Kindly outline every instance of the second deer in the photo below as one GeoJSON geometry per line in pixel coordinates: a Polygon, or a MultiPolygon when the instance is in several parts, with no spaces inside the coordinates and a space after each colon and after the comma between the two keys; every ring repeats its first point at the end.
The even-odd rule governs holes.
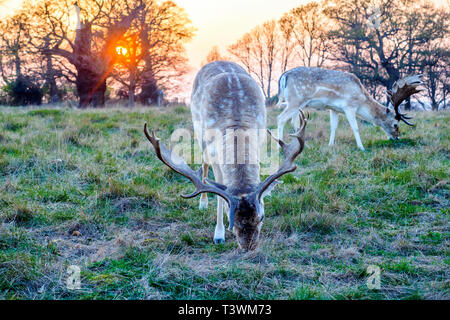
{"type": "Polygon", "coordinates": [[[344,113],[353,131],[358,147],[364,151],[360,136],[356,118],[358,117],[382,128],[390,139],[398,139],[399,131],[399,122],[402,121],[411,126],[407,120],[411,118],[399,112],[399,107],[401,103],[413,94],[418,92],[417,87],[422,84],[421,75],[416,75],[403,78],[394,84],[392,90],[388,91],[393,109],[385,106],[373,99],[354,74],[321,68],[298,67],[288,71],[281,76],[279,82],[279,101],[278,106],[286,106],[283,111],[278,117],[278,137],[282,139],[284,126],[291,117],[294,128],[299,128],[298,119],[299,111],[306,107],[330,110],[330,123],[331,131],[329,145],[333,145],[338,124],[338,113],[344,113]]]}
{"type": "Polygon", "coordinates": [[[229,230],[234,231],[240,247],[246,250],[253,249],[257,246],[264,217],[264,196],[278,183],[277,178],[296,169],[294,159],[303,151],[306,120],[301,112],[299,128],[289,144],[276,139],[282,148],[285,159],[277,171],[261,182],[260,177],[260,142],[248,143],[234,134],[239,131],[245,133],[252,130],[266,134],[266,111],[262,91],[248,73],[235,63],[223,61],[216,61],[204,66],[196,76],[191,101],[191,109],[194,129],[203,154],[203,163],[200,171],[194,172],[182,158],[178,157],[165,147],[153,133],[149,133],[145,125],[144,133],[153,146],[159,159],[168,167],[191,180],[196,189],[192,194],[181,197],[191,198],[201,194],[200,208],[207,208],[208,200],[205,193],[217,194],[217,221],[214,234],[214,243],[221,243],[225,241],[225,230],[223,222],[223,209],[228,214],[229,230]],[[207,180],[208,168],[212,166],[215,182],[207,180]],[[212,131],[219,139],[215,141],[208,139],[212,131]],[[220,154],[226,155],[221,160],[220,154]]]}

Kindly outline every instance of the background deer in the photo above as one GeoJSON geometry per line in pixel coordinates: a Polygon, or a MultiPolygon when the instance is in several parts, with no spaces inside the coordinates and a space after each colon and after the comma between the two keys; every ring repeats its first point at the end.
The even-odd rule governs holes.
{"type": "Polygon", "coordinates": [[[173,170],[185,176],[194,183],[196,189],[191,195],[181,195],[185,198],[191,198],[201,194],[200,208],[207,208],[207,192],[217,194],[217,222],[214,235],[214,243],[221,243],[225,241],[225,230],[223,222],[223,209],[226,202],[229,222],[229,229],[234,231],[240,247],[247,250],[253,249],[257,246],[264,216],[264,207],[263,198],[277,183],[276,179],[285,174],[295,170],[294,159],[303,150],[306,121],[302,113],[300,119],[300,126],[291,143],[286,145],[282,140],[277,140],[282,148],[285,159],[277,172],[260,183],[260,167],[259,162],[260,142],[246,145],[244,139],[227,139],[227,135],[232,134],[238,130],[266,130],[266,113],[263,94],[255,81],[238,64],[222,61],[217,61],[206,65],[200,70],[195,79],[191,100],[191,108],[194,130],[203,154],[203,163],[200,171],[195,172],[180,158],[164,147],[154,133],[150,134],[145,124],[144,133],[153,146],[159,159],[173,170]],[[220,150],[214,141],[209,141],[207,133],[212,130],[219,133],[226,158],[234,160],[230,162],[217,161],[220,150]],[[208,166],[212,166],[215,182],[207,180],[208,166]],[[242,164],[236,160],[240,152],[245,158],[242,164]],[[258,155],[255,164],[250,161],[251,155],[258,155]]]}
{"type": "Polygon", "coordinates": [[[292,123],[296,130],[299,126],[298,114],[300,110],[308,106],[313,108],[330,110],[330,123],[331,131],[329,144],[331,147],[334,143],[336,129],[338,125],[338,113],[344,113],[353,131],[358,147],[363,151],[364,149],[360,138],[356,116],[382,128],[390,139],[398,139],[398,133],[399,120],[411,125],[407,120],[412,119],[399,112],[399,107],[402,102],[414,93],[419,92],[416,88],[423,83],[420,75],[409,76],[396,82],[392,90],[387,92],[390,94],[393,110],[384,106],[371,97],[358,78],[353,74],[340,71],[320,68],[298,67],[284,73],[279,79],[279,101],[278,106],[286,106],[282,113],[278,116],[278,137],[282,139],[284,126],[288,120],[292,118],[292,123]]]}

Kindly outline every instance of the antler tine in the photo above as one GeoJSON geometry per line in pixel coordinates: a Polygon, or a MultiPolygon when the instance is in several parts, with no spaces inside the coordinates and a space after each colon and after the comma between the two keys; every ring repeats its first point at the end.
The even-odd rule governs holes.
{"type": "Polygon", "coordinates": [[[281,140],[274,137],[269,129],[267,129],[268,134],[280,145],[280,147],[284,148],[285,147],[285,143],[281,140]]]}
{"type": "MultiPolygon", "coordinates": [[[[305,119],[309,119],[309,111],[306,118],[302,110],[299,110],[301,115],[300,118],[300,128],[296,133],[292,134],[290,134],[290,136],[299,138],[303,133],[304,130],[306,126],[307,120],[305,119]]],[[[284,149],[286,145],[286,143],[280,139],[278,139],[274,137],[269,129],[267,129],[268,134],[282,147],[283,152],[284,154],[284,149]]]]}
{"type": "MultiPolygon", "coordinates": [[[[308,110],[306,118],[305,115],[302,110],[299,110],[300,114],[301,114],[300,119],[300,128],[297,132],[297,134],[301,133],[303,136],[306,125],[306,124],[310,117],[309,111],[308,110]]],[[[290,136],[298,136],[296,135],[290,134],[292,135],[290,136]]]]}
{"type": "Polygon", "coordinates": [[[288,145],[282,140],[274,137],[268,129],[268,131],[271,137],[281,146],[283,155],[286,157],[284,161],[276,173],[270,176],[258,186],[257,190],[254,192],[257,198],[260,199],[265,190],[278,178],[287,173],[295,171],[297,167],[294,163],[295,158],[302,152],[304,146],[305,140],[304,142],[305,129],[307,121],[303,112],[300,109],[300,129],[295,133],[290,135],[294,138],[288,145]]]}
{"type": "Polygon", "coordinates": [[[424,83],[421,78],[424,75],[418,74],[416,75],[408,76],[395,82],[391,90],[386,91],[390,97],[391,102],[394,108],[395,113],[397,121],[402,121],[411,126],[414,125],[406,121],[408,119],[412,119],[412,117],[409,117],[404,114],[400,113],[399,108],[402,102],[412,95],[421,91],[421,90],[416,88],[424,83]]]}
{"type": "Polygon", "coordinates": [[[166,165],[173,170],[189,179],[194,185],[196,189],[193,193],[186,195],[180,195],[184,198],[191,198],[203,193],[208,192],[216,194],[225,199],[230,206],[235,199],[224,190],[215,185],[207,184],[203,183],[201,176],[201,169],[197,172],[193,171],[182,158],[173,154],[171,150],[166,148],[155,135],[154,131],[150,134],[147,129],[147,123],[144,124],[144,132],[147,138],[154,147],[157,157],[166,165]]]}

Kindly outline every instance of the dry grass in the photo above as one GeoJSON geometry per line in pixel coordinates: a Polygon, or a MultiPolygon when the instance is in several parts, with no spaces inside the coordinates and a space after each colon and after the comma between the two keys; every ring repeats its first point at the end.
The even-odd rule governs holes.
{"type": "MultiPolygon", "coordinates": [[[[366,152],[359,152],[346,122],[341,120],[334,149],[327,146],[329,126],[327,113],[314,112],[308,125],[306,149],[297,160],[299,170],[282,178],[283,182],[266,201],[266,215],[261,246],[253,252],[243,253],[238,250],[232,235],[228,233],[226,244],[212,244],[215,202],[210,196],[211,209],[202,212],[197,209],[198,200],[186,200],[173,196],[192,188],[186,180],[162,166],[154,155],[142,133],[143,122],[148,122],[150,127],[159,129],[158,135],[166,140],[176,128],[191,127],[190,111],[183,107],[166,108],[94,110],[7,108],[0,109],[0,298],[9,299],[265,299],[449,299],[449,134],[450,113],[446,112],[417,114],[416,129],[402,128],[402,139],[396,142],[386,141],[381,129],[362,123],[360,129],[366,152]],[[381,267],[381,290],[371,290],[366,287],[367,267],[373,264],[381,267]],[[82,289],[77,290],[66,289],[68,265],[80,265],[82,289]]],[[[271,129],[279,110],[269,110],[271,129]]]]}

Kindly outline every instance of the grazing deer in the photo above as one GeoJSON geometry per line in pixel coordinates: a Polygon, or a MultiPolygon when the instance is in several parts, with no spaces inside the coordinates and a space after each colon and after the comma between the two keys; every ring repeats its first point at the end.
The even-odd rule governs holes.
{"type": "Polygon", "coordinates": [[[334,143],[336,129],[338,125],[338,113],[344,113],[353,131],[358,147],[365,151],[360,138],[356,116],[382,128],[390,139],[398,139],[398,133],[399,120],[411,125],[407,120],[412,119],[399,112],[399,105],[412,94],[419,92],[416,88],[423,83],[420,75],[409,76],[396,82],[389,93],[394,110],[384,106],[372,98],[355,75],[341,71],[318,68],[299,67],[288,71],[281,76],[279,82],[279,101],[278,106],[287,106],[278,117],[278,137],[283,138],[283,126],[291,117],[294,128],[298,128],[298,115],[300,110],[308,106],[313,108],[330,110],[330,123],[331,131],[329,144],[331,147],[334,143]]]}
{"type": "Polygon", "coordinates": [[[244,139],[235,139],[234,135],[237,131],[258,130],[266,131],[266,113],[263,94],[255,81],[237,64],[224,61],[216,61],[204,66],[199,72],[196,77],[191,98],[191,108],[194,130],[203,154],[203,164],[198,172],[193,171],[182,158],[178,157],[165,147],[155,135],[148,132],[145,124],[144,133],[153,146],[157,156],[168,167],[191,180],[196,189],[191,195],[180,195],[185,198],[191,198],[201,194],[200,207],[207,208],[207,193],[217,194],[217,222],[214,235],[214,243],[221,243],[225,242],[225,230],[223,222],[224,203],[228,205],[227,212],[229,223],[229,229],[234,231],[239,245],[242,249],[249,250],[256,248],[264,216],[263,197],[279,182],[275,179],[295,170],[294,159],[303,151],[306,120],[302,113],[300,119],[301,124],[291,143],[286,144],[281,140],[276,140],[282,148],[285,159],[277,172],[271,175],[264,181],[260,183],[260,165],[259,161],[260,141],[246,145],[244,139]],[[220,136],[219,144],[208,140],[208,134],[211,130],[220,136]],[[207,180],[208,166],[212,166],[215,182],[207,180]],[[227,161],[218,161],[218,154],[224,150],[227,161]],[[256,161],[252,164],[251,157],[256,155],[256,161]],[[245,161],[236,161],[242,155],[245,161]]]}

